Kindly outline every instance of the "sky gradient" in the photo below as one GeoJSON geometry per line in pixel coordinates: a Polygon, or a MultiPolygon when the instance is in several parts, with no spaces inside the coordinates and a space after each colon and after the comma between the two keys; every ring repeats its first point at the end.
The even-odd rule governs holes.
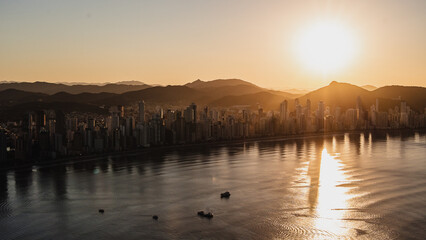
{"type": "Polygon", "coordinates": [[[109,1],[105,0],[81,1],[42,0],[38,1],[0,0],[0,81],[87,82],[91,83],[136,80],[151,84],[183,84],[197,79],[210,80],[221,78],[239,78],[267,88],[282,89],[294,88],[311,89],[323,86],[334,80],[359,85],[371,84],[376,86],[393,85],[407,85],[426,86],[426,0],[395,1],[391,0],[363,1],[210,1],[204,0],[162,1],[109,1]],[[294,52],[294,44],[297,34],[311,24],[323,20],[339,22],[352,32],[359,46],[357,54],[347,66],[332,74],[326,75],[311,71],[298,62],[294,52]]]}

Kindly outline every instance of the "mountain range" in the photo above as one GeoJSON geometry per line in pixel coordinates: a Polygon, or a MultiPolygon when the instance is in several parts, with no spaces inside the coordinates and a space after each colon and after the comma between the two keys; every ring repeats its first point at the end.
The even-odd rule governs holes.
{"type": "Polygon", "coordinates": [[[211,81],[204,81],[198,80],[184,85],[166,86],[161,86],[114,84],[98,85],[71,85],[39,82],[31,83],[0,83],[0,120],[9,120],[18,118],[26,111],[45,108],[61,109],[67,112],[76,111],[106,113],[104,106],[133,104],[142,99],[150,105],[186,106],[193,102],[201,106],[206,105],[212,107],[230,107],[238,105],[243,105],[254,110],[261,107],[267,110],[278,110],[281,102],[287,99],[290,110],[294,109],[294,104],[296,97],[302,105],[306,104],[307,99],[311,100],[312,110],[316,108],[320,100],[330,107],[340,106],[344,109],[354,108],[358,97],[360,97],[364,108],[368,109],[379,98],[381,111],[385,111],[389,108],[399,104],[402,99],[415,110],[423,112],[426,106],[426,88],[422,87],[390,86],[381,87],[371,91],[361,87],[346,83],[333,82],[326,86],[303,95],[290,93],[262,88],[249,82],[237,79],[219,79],[211,81]]]}
{"type": "Polygon", "coordinates": [[[125,92],[146,89],[152,86],[139,82],[136,84],[132,81],[128,82],[110,83],[101,85],[89,84],[81,84],[69,85],[72,83],[59,83],[37,82],[0,82],[0,91],[9,89],[13,89],[30,92],[35,92],[49,94],[54,94],[60,92],[65,92],[73,94],[77,94],[85,92],[92,93],[99,93],[103,92],[114,93],[120,94],[125,92]]]}

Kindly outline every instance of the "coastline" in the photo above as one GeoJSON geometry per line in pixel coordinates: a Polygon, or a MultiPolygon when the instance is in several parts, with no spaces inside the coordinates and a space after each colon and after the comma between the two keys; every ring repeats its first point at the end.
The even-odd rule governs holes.
{"type": "Polygon", "coordinates": [[[0,172],[6,172],[12,170],[21,170],[35,167],[40,168],[64,164],[72,164],[76,163],[87,162],[104,159],[108,157],[137,155],[150,152],[155,152],[167,150],[178,150],[197,147],[219,147],[227,145],[232,145],[245,143],[262,142],[284,141],[286,140],[310,138],[337,136],[348,134],[373,133],[380,133],[385,134],[399,132],[397,133],[406,132],[426,132],[426,128],[422,128],[418,129],[379,129],[357,130],[341,131],[327,132],[305,133],[288,135],[253,137],[240,139],[224,140],[208,142],[201,142],[185,144],[169,145],[156,146],[144,148],[139,148],[115,152],[110,152],[94,153],[85,155],[65,157],[41,162],[34,161],[28,162],[24,162],[13,165],[0,166],[0,172]]]}

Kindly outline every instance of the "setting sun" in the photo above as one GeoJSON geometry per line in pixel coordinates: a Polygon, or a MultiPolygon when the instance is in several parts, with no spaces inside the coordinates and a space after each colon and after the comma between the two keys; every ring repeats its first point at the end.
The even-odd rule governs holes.
{"type": "Polygon", "coordinates": [[[356,52],[356,45],[355,38],[351,32],[344,26],[336,22],[326,21],[322,22],[318,22],[301,31],[296,40],[296,55],[304,66],[311,70],[326,74],[332,73],[341,69],[349,63],[353,58],[356,52]]]}

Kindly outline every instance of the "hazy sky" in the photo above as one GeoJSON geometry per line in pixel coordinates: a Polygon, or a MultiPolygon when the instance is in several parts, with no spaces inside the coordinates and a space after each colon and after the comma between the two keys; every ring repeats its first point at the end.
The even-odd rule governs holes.
{"type": "Polygon", "coordinates": [[[360,85],[369,84],[380,86],[393,84],[426,86],[426,1],[367,0],[363,1],[287,1],[209,0],[131,1],[83,0],[53,1],[39,0],[24,1],[16,0],[0,0],[0,80],[15,81],[83,82],[112,82],[128,80],[137,80],[152,84],[181,84],[199,79],[208,80],[223,78],[240,78],[264,87],[280,89],[294,88],[313,89],[324,85],[334,80],[360,85]],[[299,32],[316,22],[325,20],[338,22],[352,32],[358,47],[357,53],[348,66],[332,74],[325,75],[307,69],[294,55],[294,42],[299,32]]]}

